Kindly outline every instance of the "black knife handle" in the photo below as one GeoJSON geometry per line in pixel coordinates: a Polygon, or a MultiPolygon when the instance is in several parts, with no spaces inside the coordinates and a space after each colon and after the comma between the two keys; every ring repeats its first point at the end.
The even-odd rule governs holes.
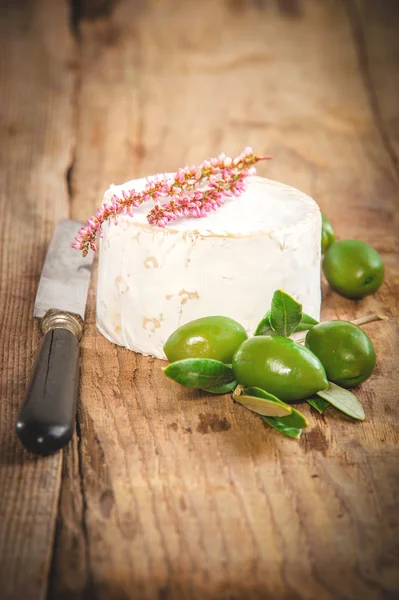
{"type": "Polygon", "coordinates": [[[57,327],[47,331],[42,340],[26,390],[16,425],[16,430],[19,438],[25,447],[31,452],[42,455],[51,454],[66,445],[71,439],[74,429],[79,378],[79,341],[76,335],[69,329],[57,327]]]}

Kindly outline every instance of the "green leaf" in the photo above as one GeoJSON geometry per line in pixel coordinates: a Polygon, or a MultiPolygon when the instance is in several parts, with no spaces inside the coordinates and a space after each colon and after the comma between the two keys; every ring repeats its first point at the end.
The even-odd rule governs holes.
{"type": "Polygon", "coordinates": [[[273,329],[271,325],[270,320],[271,311],[269,310],[264,317],[260,322],[257,327],[254,334],[255,336],[262,335],[276,335],[276,333],[274,329],[273,329]]]}
{"type": "Polygon", "coordinates": [[[291,427],[300,429],[304,429],[308,426],[308,422],[306,418],[298,411],[292,407],[292,412],[289,416],[278,419],[283,425],[287,427],[291,427]]]}
{"type": "Polygon", "coordinates": [[[302,313],[302,315],[301,320],[299,324],[296,328],[294,332],[297,332],[306,331],[310,329],[315,325],[319,324],[319,322],[309,315],[305,314],[307,313],[302,313]]]}
{"type": "Polygon", "coordinates": [[[237,381],[233,381],[219,386],[215,386],[210,388],[203,388],[205,392],[206,391],[214,394],[218,394],[220,395],[228,393],[234,391],[237,386],[237,381]]]}
{"type": "Polygon", "coordinates": [[[327,390],[318,392],[317,395],[321,397],[343,413],[357,420],[364,420],[365,414],[362,406],[355,396],[349,391],[329,381],[329,386],[327,390]]]}
{"type": "Polygon", "coordinates": [[[262,416],[263,420],[269,425],[276,430],[285,435],[292,438],[299,439],[302,433],[302,429],[286,426],[288,425],[283,422],[284,418],[268,417],[262,416]]]}
{"type": "Polygon", "coordinates": [[[289,405],[282,402],[273,395],[266,392],[263,393],[262,397],[253,395],[246,394],[242,387],[238,386],[233,394],[233,399],[250,410],[264,416],[277,417],[284,417],[291,414],[292,409],[289,405]]]}
{"type": "Polygon", "coordinates": [[[273,296],[270,317],[270,323],[272,328],[277,334],[288,338],[294,331],[301,321],[302,313],[302,305],[295,300],[291,296],[280,290],[276,290],[273,296]]]}
{"type": "Polygon", "coordinates": [[[234,373],[231,367],[219,361],[211,359],[184,359],[170,364],[163,368],[164,374],[171,379],[180,384],[193,389],[212,389],[234,381],[235,379],[234,373]]]}
{"type": "MultiPolygon", "coordinates": [[[[265,422],[269,424],[273,428],[286,436],[299,439],[302,429],[305,429],[308,425],[307,419],[298,411],[291,406],[291,414],[285,417],[276,417],[262,416],[265,422]]],[[[246,395],[273,400],[281,405],[286,405],[281,400],[260,388],[254,387],[243,388],[243,394],[246,395]]]]}
{"type": "Polygon", "coordinates": [[[307,401],[308,403],[321,414],[323,414],[326,409],[330,404],[327,401],[320,397],[314,396],[316,397],[308,398],[307,401]]]}

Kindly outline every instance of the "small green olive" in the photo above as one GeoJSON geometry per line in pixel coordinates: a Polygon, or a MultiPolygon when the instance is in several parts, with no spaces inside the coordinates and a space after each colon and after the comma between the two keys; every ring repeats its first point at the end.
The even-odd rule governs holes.
{"type": "Polygon", "coordinates": [[[277,336],[257,336],[245,341],[239,348],[234,356],[232,366],[238,383],[248,387],[258,387],[274,395],[281,400],[287,402],[292,402],[306,398],[328,387],[328,383],[323,365],[313,353],[303,346],[288,338],[277,336]]]}
{"type": "Polygon", "coordinates": [[[377,251],[367,244],[357,240],[342,240],[332,244],[326,253],[323,262],[323,270],[327,280],[331,287],[343,296],[353,299],[359,299],[376,292],[383,282],[384,276],[384,266],[380,256],[377,251]]]}
{"type": "Polygon", "coordinates": [[[316,325],[308,331],[305,344],[321,361],[326,371],[328,379],[341,387],[350,388],[354,387],[366,380],[373,373],[376,362],[375,350],[371,341],[363,330],[350,322],[336,320],[338,321],[327,321],[316,325]]]}
{"type": "Polygon", "coordinates": [[[164,346],[164,351],[169,361],[172,362],[189,358],[208,358],[218,360],[225,363],[230,364],[233,356],[238,348],[248,337],[245,329],[237,322],[231,318],[220,316],[211,316],[201,318],[188,322],[180,327],[169,337],[164,346]]]}
{"type": "Polygon", "coordinates": [[[335,233],[333,227],[331,223],[324,213],[321,213],[322,219],[322,253],[325,253],[330,246],[335,242],[335,233]]]}

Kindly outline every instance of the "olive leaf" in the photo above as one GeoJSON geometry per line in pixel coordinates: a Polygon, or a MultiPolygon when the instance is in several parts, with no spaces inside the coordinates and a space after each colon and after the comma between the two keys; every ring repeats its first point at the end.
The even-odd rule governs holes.
{"type": "Polygon", "coordinates": [[[234,391],[237,386],[237,380],[236,382],[235,380],[228,383],[217,386],[215,386],[208,388],[201,388],[205,391],[210,392],[208,393],[218,394],[220,395],[228,393],[234,391]]]}
{"type": "Polygon", "coordinates": [[[276,335],[276,333],[271,324],[270,319],[271,311],[269,310],[264,317],[260,322],[257,327],[254,334],[255,336],[264,335],[276,335]]]}
{"type": "Polygon", "coordinates": [[[287,436],[295,439],[299,439],[301,437],[302,429],[286,425],[288,424],[284,422],[285,419],[291,417],[285,417],[281,418],[275,417],[267,417],[263,416],[262,419],[270,426],[274,429],[283,434],[287,436]]]}
{"type": "Polygon", "coordinates": [[[306,331],[310,329],[315,325],[319,324],[319,322],[309,315],[305,314],[307,313],[302,313],[301,321],[300,322],[296,328],[294,332],[296,333],[297,332],[306,331]]]}
{"type": "Polygon", "coordinates": [[[236,379],[232,368],[220,361],[212,359],[201,359],[195,358],[193,359],[185,359],[171,363],[162,369],[165,375],[176,382],[187,387],[195,389],[204,389],[209,390],[232,382],[236,379]]]}
{"type": "Polygon", "coordinates": [[[291,406],[292,411],[289,416],[278,419],[284,426],[297,428],[300,429],[304,429],[308,426],[308,422],[304,415],[292,407],[291,406]]]}
{"type": "Polygon", "coordinates": [[[307,399],[307,402],[316,410],[321,414],[323,414],[326,409],[330,404],[327,401],[320,397],[316,396],[307,399]]]}
{"type": "Polygon", "coordinates": [[[345,414],[357,420],[364,420],[365,416],[364,410],[362,406],[355,396],[349,391],[329,381],[329,386],[327,390],[318,392],[317,395],[345,414]]]}
{"type": "Polygon", "coordinates": [[[250,410],[264,416],[277,417],[283,417],[291,414],[292,408],[288,405],[280,401],[273,395],[266,392],[263,393],[262,397],[248,394],[242,386],[238,386],[233,394],[233,399],[250,410]]]}
{"type": "MultiPolygon", "coordinates": [[[[305,429],[308,425],[307,419],[298,411],[291,406],[291,414],[284,417],[276,417],[262,416],[263,420],[273,428],[286,436],[299,439],[302,429],[305,429]]],[[[273,397],[273,401],[281,405],[286,405],[281,400],[260,388],[254,387],[243,388],[243,394],[271,400],[273,397]]]]}
{"type": "Polygon", "coordinates": [[[277,334],[285,337],[289,337],[300,323],[302,315],[302,305],[293,298],[281,290],[274,291],[270,314],[270,323],[272,328],[277,334]]]}
{"type": "Polygon", "coordinates": [[[273,296],[271,309],[265,315],[256,328],[254,335],[280,335],[288,337],[295,331],[303,331],[308,329],[312,326],[317,323],[312,317],[302,314],[302,306],[293,298],[281,290],[276,290],[273,296]]]}

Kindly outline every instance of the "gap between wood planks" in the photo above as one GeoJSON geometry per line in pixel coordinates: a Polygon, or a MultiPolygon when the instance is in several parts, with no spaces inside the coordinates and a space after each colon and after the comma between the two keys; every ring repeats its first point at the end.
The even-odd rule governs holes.
{"type": "Polygon", "coordinates": [[[343,0],[344,7],[346,12],[350,27],[357,58],[360,73],[376,129],[380,136],[384,148],[397,174],[399,173],[399,159],[392,144],[381,112],[380,105],[374,86],[370,70],[369,59],[365,35],[362,23],[360,12],[355,0],[343,0]]]}
{"type": "MultiPolygon", "coordinates": [[[[114,7],[114,0],[68,0],[69,6],[69,27],[73,37],[76,41],[76,61],[75,78],[72,102],[74,113],[73,117],[74,125],[74,140],[72,148],[72,154],[70,163],[65,172],[66,185],[69,201],[69,214],[71,218],[73,197],[75,193],[73,184],[74,168],[76,163],[78,131],[79,127],[79,99],[82,81],[81,62],[81,49],[82,41],[80,29],[80,24],[83,19],[92,20],[109,17],[114,7]]],[[[90,553],[90,546],[88,534],[87,519],[88,506],[84,480],[82,441],[82,433],[78,407],[76,413],[76,428],[78,469],[79,477],[79,486],[82,504],[81,527],[84,540],[84,546],[86,566],[86,584],[85,589],[89,594],[94,591],[93,574],[90,553]]],[[[52,584],[54,578],[56,554],[55,550],[59,539],[61,520],[60,522],[63,478],[61,474],[61,484],[59,492],[56,527],[53,542],[51,564],[47,579],[47,584],[46,598],[53,597],[52,584]]],[[[66,458],[63,451],[62,464],[62,474],[64,470],[66,458]]]]}
{"type": "Polygon", "coordinates": [[[66,183],[69,196],[70,210],[74,194],[73,185],[73,175],[76,158],[77,133],[79,125],[79,119],[78,102],[81,86],[81,61],[80,52],[82,40],[81,39],[80,24],[83,19],[94,20],[100,18],[106,18],[111,15],[114,5],[114,0],[68,0],[70,8],[69,21],[69,26],[73,36],[77,44],[77,64],[73,102],[75,115],[74,117],[75,125],[75,141],[72,152],[71,162],[66,171],[66,183]]]}
{"type": "Polygon", "coordinates": [[[82,10],[83,0],[69,0],[70,7],[69,22],[69,26],[77,45],[77,51],[75,77],[75,81],[73,97],[74,119],[74,127],[75,131],[74,142],[72,150],[71,162],[66,171],[65,177],[66,179],[66,184],[69,197],[69,212],[71,217],[71,213],[73,194],[73,173],[76,160],[77,133],[78,127],[78,102],[81,80],[81,75],[80,52],[81,40],[79,28],[79,24],[82,16],[82,10]]]}
{"type": "MultiPolygon", "coordinates": [[[[74,141],[73,143],[71,161],[65,172],[65,176],[69,202],[69,214],[71,218],[73,195],[74,197],[73,181],[74,167],[76,162],[77,144],[77,136],[79,124],[79,97],[81,86],[81,58],[80,53],[81,47],[80,22],[86,13],[83,7],[89,5],[103,7],[112,6],[112,0],[96,0],[92,2],[85,2],[85,0],[68,0],[70,8],[69,15],[69,27],[76,42],[77,51],[76,58],[75,80],[72,100],[73,104],[74,141]]],[[[79,480],[79,486],[82,504],[81,527],[84,540],[84,545],[86,564],[86,591],[90,592],[94,591],[87,523],[87,512],[88,508],[84,480],[82,449],[82,435],[78,407],[76,413],[75,429],[77,440],[77,451],[79,480]]],[[[52,584],[54,578],[56,554],[55,550],[59,538],[61,521],[60,522],[62,495],[63,475],[66,457],[63,450],[61,476],[61,483],[59,491],[56,526],[54,535],[50,567],[47,578],[46,598],[53,597],[52,584]]],[[[102,11],[99,11],[92,16],[100,16],[102,11]]]]}

